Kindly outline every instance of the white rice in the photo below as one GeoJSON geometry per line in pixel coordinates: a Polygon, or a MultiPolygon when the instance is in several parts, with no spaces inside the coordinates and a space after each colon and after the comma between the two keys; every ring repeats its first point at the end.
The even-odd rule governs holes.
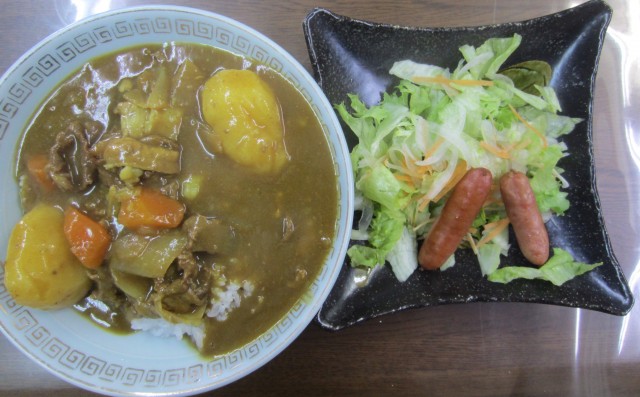
{"type": "Polygon", "coordinates": [[[217,319],[219,321],[225,321],[232,310],[240,306],[242,298],[245,298],[251,295],[253,291],[253,285],[249,282],[245,280],[242,285],[232,282],[225,286],[214,288],[213,293],[213,297],[211,301],[211,307],[206,314],[208,317],[217,319]]]}
{"type": "MultiPolygon", "coordinates": [[[[241,283],[232,282],[228,283],[222,278],[218,285],[213,288],[213,296],[210,307],[206,314],[209,318],[214,318],[219,321],[225,321],[229,313],[240,306],[242,299],[248,297],[253,293],[254,287],[250,282],[245,280],[241,283]]],[[[195,326],[184,324],[175,324],[160,318],[140,318],[131,320],[131,329],[148,332],[154,336],[167,338],[174,337],[180,340],[186,335],[191,338],[198,348],[201,349],[204,341],[204,325],[195,326]]]]}
{"type": "Polygon", "coordinates": [[[180,340],[186,335],[189,336],[199,349],[202,349],[204,338],[204,325],[195,326],[184,324],[177,324],[171,323],[161,318],[140,318],[131,320],[131,329],[136,330],[145,331],[157,337],[168,338],[172,336],[180,340]]]}

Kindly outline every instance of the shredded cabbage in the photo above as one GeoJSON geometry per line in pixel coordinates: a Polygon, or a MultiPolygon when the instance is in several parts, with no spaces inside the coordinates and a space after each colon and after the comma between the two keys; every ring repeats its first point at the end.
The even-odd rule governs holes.
{"type": "MultiPolygon", "coordinates": [[[[559,115],[561,108],[553,87],[536,85],[538,96],[521,90],[515,81],[499,72],[505,62],[521,43],[521,35],[504,38],[491,38],[477,48],[466,44],[460,48],[462,58],[453,72],[441,67],[404,60],[394,63],[389,72],[400,79],[393,93],[385,93],[378,104],[368,107],[355,95],[349,95],[350,105],[338,104],[335,109],[359,140],[351,153],[357,193],[367,205],[353,236],[362,242],[349,248],[348,255],[353,266],[373,267],[389,263],[398,280],[405,281],[417,267],[417,241],[427,235],[456,181],[471,167],[485,167],[491,171],[495,181],[511,169],[528,174],[539,207],[545,218],[563,214],[569,207],[568,195],[562,190],[567,184],[558,165],[559,160],[568,155],[566,146],[557,139],[571,132],[580,119],[559,115]]],[[[509,247],[507,228],[487,237],[490,226],[507,217],[498,192],[493,192],[493,204],[486,205],[476,220],[469,236],[483,274],[491,281],[507,282],[515,278],[541,278],[557,283],[581,274],[588,267],[568,265],[574,262],[566,252],[557,250],[547,266],[539,269],[500,268],[501,255],[506,255],[509,247]],[[562,277],[548,276],[548,268],[561,269],[562,277]]],[[[453,255],[444,268],[455,266],[453,255]]],[[[469,246],[469,240],[462,242],[461,247],[469,246]]]]}

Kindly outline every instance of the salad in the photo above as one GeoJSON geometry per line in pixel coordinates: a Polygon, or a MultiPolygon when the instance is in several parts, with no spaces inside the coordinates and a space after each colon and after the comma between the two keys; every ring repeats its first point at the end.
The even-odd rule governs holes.
{"type": "MultiPolygon", "coordinates": [[[[563,214],[571,206],[565,190],[568,185],[557,162],[568,154],[568,148],[559,138],[571,132],[581,119],[560,115],[561,107],[554,90],[550,85],[551,69],[545,62],[534,60],[506,68],[502,66],[521,43],[522,36],[515,34],[511,37],[489,39],[478,47],[467,45],[458,48],[463,57],[453,71],[442,67],[405,60],[395,62],[389,72],[401,80],[392,93],[385,93],[377,105],[367,106],[354,94],[349,95],[349,106],[343,103],[336,106],[339,115],[359,139],[351,154],[356,184],[356,208],[361,214],[357,227],[352,232],[352,240],[360,241],[347,251],[352,265],[370,268],[388,263],[399,281],[405,281],[418,267],[418,248],[421,241],[428,237],[457,185],[469,170],[479,168],[489,170],[493,179],[488,196],[457,248],[474,250],[483,275],[493,282],[507,283],[516,278],[543,279],[559,285],[600,265],[576,262],[567,251],[555,246],[549,260],[540,266],[511,266],[501,260],[510,249],[509,232],[510,221],[500,191],[500,177],[513,171],[527,175],[538,209],[544,220],[563,214]]],[[[443,271],[457,264],[453,253],[439,269],[443,271]]]]}

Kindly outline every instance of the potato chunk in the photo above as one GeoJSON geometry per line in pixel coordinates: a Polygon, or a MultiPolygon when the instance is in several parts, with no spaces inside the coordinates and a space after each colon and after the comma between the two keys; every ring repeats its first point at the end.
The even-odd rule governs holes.
{"type": "Polygon", "coordinates": [[[5,268],[5,284],[9,292],[18,304],[35,308],[54,309],[72,305],[80,300],[88,291],[91,284],[84,268],[72,253],[63,231],[63,212],[55,207],[44,204],[39,204],[26,214],[14,228],[10,237],[5,268]]]}
{"type": "Polygon", "coordinates": [[[277,174],[288,161],[284,140],[284,130],[279,103],[272,90],[255,72],[248,70],[228,70],[218,71],[205,83],[202,95],[202,109],[205,121],[212,127],[213,133],[205,138],[210,148],[221,147],[222,152],[238,163],[248,167],[258,173],[265,174],[277,174]]]}

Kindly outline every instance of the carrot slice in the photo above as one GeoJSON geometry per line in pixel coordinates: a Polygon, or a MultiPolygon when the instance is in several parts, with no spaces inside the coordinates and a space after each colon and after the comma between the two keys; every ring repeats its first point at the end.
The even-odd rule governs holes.
{"type": "Polygon", "coordinates": [[[38,155],[29,156],[26,161],[27,170],[29,174],[38,184],[46,192],[50,192],[55,189],[55,184],[51,178],[46,170],[46,166],[48,163],[48,156],[45,154],[36,154],[38,155]]]}
{"type": "Polygon", "coordinates": [[[159,191],[148,188],[141,188],[138,194],[132,196],[124,200],[121,204],[118,216],[118,222],[129,229],[135,230],[145,227],[164,229],[174,228],[180,225],[184,216],[185,210],[185,206],[181,202],[164,195],[159,191]]]}
{"type": "Polygon", "coordinates": [[[71,206],[65,210],[64,217],[64,234],[70,245],[71,251],[85,267],[95,269],[99,267],[104,260],[107,251],[111,243],[111,237],[107,229],[79,210],[71,206]]]}

